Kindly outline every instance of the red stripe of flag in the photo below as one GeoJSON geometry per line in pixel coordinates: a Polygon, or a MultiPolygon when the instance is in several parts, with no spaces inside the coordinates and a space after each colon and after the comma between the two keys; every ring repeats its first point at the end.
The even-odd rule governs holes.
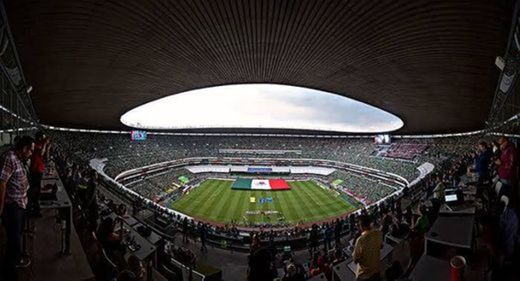
{"type": "Polygon", "coordinates": [[[269,184],[271,188],[271,190],[287,190],[291,189],[290,187],[285,180],[281,179],[269,179],[269,184]]]}

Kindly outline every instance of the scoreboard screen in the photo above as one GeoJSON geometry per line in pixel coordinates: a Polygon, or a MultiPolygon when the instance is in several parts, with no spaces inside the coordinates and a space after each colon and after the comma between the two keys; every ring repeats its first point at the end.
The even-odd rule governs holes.
{"type": "Polygon", "coordinates": [[[248,167],[247,170],[248,173],[265,174],[274,172],[272,170],[272,168],[264,167],[263,167],[248,167]]]}
{"type": "Polygon", "coordinates": [[[391,143],[391,139],[390,135],[386,134],[379,134],[381,135],[377,135],[374,139],[374,143],[379,144],[389,144],[391,143]]]}
{"type": "Polygon", "coordinates": [[[147,133],[144,131],[131,131],[131,140],[136,141],[142,141],[147,139],[147,133]]]}

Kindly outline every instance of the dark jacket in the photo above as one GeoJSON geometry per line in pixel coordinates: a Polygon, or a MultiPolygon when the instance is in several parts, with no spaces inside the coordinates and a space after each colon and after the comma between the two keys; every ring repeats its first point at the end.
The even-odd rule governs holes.
{"type": "Polygon", "coordinates": [[[487,150],[483,151],[479,154],[477,156],[475,160],[475,169],[479,176],[485,176],[489,175],[489,167],[493,154],[491,150],[489,149],[485,149],[487,150]]]}

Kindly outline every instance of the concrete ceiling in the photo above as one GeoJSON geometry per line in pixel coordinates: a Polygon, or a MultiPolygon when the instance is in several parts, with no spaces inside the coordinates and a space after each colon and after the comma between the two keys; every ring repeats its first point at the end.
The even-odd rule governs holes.
{"type": "Polygon", "coordinates": [[[34,86],[32,98],[37,113],[44,124],[82,128],[123,129],[118,117],[134,107],[155,99],[188,90],[216,85],[255,82],[295,85],[330,91],[374,105],[399,116],[406,124],[398,133],[442,133],[468,131],[482,128],[489,112],[499,72],[494,65],[495,56],[504,54],[511,19],[512,1],[500,0],[397,0],[234,0],[182,1],[146,0],[11,0],[6,2],[7,13],[27,80],[34,86]]]}

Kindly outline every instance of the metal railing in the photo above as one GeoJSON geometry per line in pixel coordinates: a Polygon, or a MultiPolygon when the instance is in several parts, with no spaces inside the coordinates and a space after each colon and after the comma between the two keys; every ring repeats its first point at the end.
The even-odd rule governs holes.
{"type": "Polygon", "coordinates": [[[500,74],[496,88],[494,98],[486,124],[487,128],[494,128],[491,130],[501,132],[504,127],[502,124],[520,112],[520,25],[520,1],[516,1],[514,8],[510,31],[505,53],[503,60],[505,64],[500,74]]]}
{"type": "Polygon", "coordinates": [[[3,2],[0,2],[0,130],[4,130],[8,129],[15,130],[19,128],[34,127],[39,127],[36,115],[30,96],[32,88],[27,82],[19,59],[14,39],[11,32],[3,2]]]}

